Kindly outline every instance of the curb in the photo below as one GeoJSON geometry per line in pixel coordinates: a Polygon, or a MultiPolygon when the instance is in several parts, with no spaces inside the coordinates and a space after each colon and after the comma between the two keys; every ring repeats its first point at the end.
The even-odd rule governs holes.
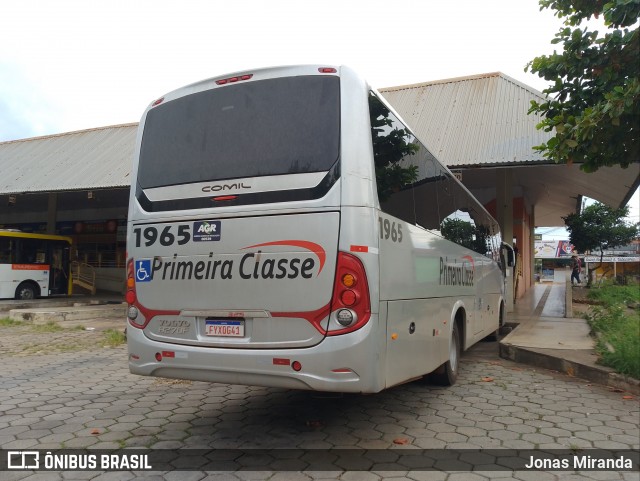
{"type": "Polygon", "coordinates": [[[553,354],[559,350],[526,348],[500,342],[499,347],[499,353],[500,357],[517,362],[564,373],[568,375],[603,385],[612,388],[624,390],[640,396],[640,381],[618,374],[611,369],[603,366],[589,365],[562,357],[553,354]]]}
{"type": "Polygon", "coordinates": [[[37,308],[25,309],[13,309],[9,311],[9,318],[18,321],[36,324],[45,324],[49,322],[55,322],[63,324],[70,322],[89,321],[99,319],[126,319],[126,305],[122,304],[99,304],[97,305],[89,305],[66,307],[37,308]]]}

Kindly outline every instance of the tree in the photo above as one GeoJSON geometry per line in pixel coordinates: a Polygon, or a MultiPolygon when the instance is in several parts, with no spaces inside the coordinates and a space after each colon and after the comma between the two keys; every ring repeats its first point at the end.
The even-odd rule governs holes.
{"type": "Polygon", "coordinates": [[[414,165],[403,166],[399,163],[419,150],[419,145],[412,141],[413,137],[407,129],[398,128],[390,117],[391,113],[373,94],[369,99],[371,115],[371,123],[375,170],[378,194],[380,202],[388,200],[393,193],[416,181],[418,174],[418,167],[414,165]]]}
{"type": "Polygon", "coordinates": [[[487,247],[488,229],[482,226],[477,226],[470,222],[460,219],[454,218],[444,219],[441,225],[441,232],[444,238],[450,241],[454,242],[474,251],[484,253],[487,251],[487,247]]]}
{"type": "MultiPolygon", "coordinates": [[[[563,218],[570,234],[570,241],[577,250],[584,253],[598,249],[600,250],[600,265],[602,265],[604,250],[628,244],[640,235],[640,223],[630,224],[624,221],[629,212],[629,207],[624,207],[615,209],[601,203],[595,203],[585,208],[581,213],[573,213],[563,218]]],[[[587,285],[592,284],[591,274],[587,285]]]]}
{"type": "Polygon", "coordinates": [[[550,97],[542,102],[532,101],[529,113],[539,113],[544,117],[537,127],[556,134],[547,142],[534,148],[548,158],[560,163],[580,163],[582,171],[593,172],[604,166],[619,165],[626,167],[640,160],[640,113],[639,109],[640,89],[640,40],[638,28],[640,13],[640,0],[540,0],[541,10],[546,8],[554,10],[557,17],[564,18],[564,27],[556,34],[552,44],[563,44],[564,52],[535,58],[525,67],[553,84],[543,92],[550,97]],[[607,30],[604,35],[580,26],[583,20],[598,19],[602,14],[607,30]]]}

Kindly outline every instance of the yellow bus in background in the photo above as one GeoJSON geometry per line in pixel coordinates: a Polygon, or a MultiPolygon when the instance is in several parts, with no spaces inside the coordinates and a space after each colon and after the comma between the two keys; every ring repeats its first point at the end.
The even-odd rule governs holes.
{"type": "Polygon", "coordinates": [[[0,230],[0,298],[13,298],[21,300],[26,300],[55,295],[70,295],[72,291],[72,281],[70,263],[70,253],[72,241],[70,237],[55,235],[26,233],[12,230],[0,230]]]}

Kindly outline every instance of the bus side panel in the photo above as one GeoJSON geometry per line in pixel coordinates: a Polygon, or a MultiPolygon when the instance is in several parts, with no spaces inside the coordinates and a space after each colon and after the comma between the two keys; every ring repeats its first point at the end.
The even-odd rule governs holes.
{"type": "Polygon", "coordinates": [[[16,288],[23,282],[30,282],[38,286],[41,297],[47,297],[49,293],[49,267],[45,265],[31,264],[0,264],[0,278],[7,280],[0,282],[0,298],[14,298],[16,294],[16,288]]]}
{"type": "Polygon", "coordinates": [[[501,270],[497,264],[487,257],[483,260],[481,284],[481,289],[482,301],[481,305],[482,317],[482,331],[478,340],[494,332],[499,328],[500,312],[500,305],[503,299],[503,294],[502,289],[503,283],[501,270]]]}
{"type": "Polygon", "coordinates": [[[370,299],[371,317],[369,335],[374,337],[369,344],[376,352],[359,352],[357,356],[369,359],[371,377],[368,382],[374,392],[383,389],[385,385],[384,374],[384,368],[386,356],[386,305],[380,303],[379,280],[379,258],[376,208],[368,207],[343,206],[341,210],[341,218],[339,250],[350,254],[358,258],[362,263],[365,269],[370,299]]]}
{"type": "Polygon", "coordinates": [[[13,298],[15,295],[15,291],[17,284],[13,282],[10,276],[12,273],[10,264],[0,264],[0,298],[13,298]]]}
{"type": "Polygon", "coordinates": [[[464,309],[465,317],[463,348],[466,348],[492,332],[490,327],[497,323],[492,313],[500,306],[495,301],[495,295],[489,296],[485,293],[489,285],[495,284],[492,280],[497,277],[494,264],[485,257],[455,244],[429,231],[412,225],[384,213],[380,212],[378,223],[380,242],[380,300],[388,302],[388,312],[386,336],[387,355],[385,369],[388,386],[429,373],[448,359],[448,349],[453,320],[458,309],[464,309]],[[488,303],[490,308],[486,313],[488,303]]]}
{"type": "Polygon", "coordinates": [[[445,346],[442,341],[448,337],[448,319],[451,308],[448,304],[447,299],[413,299],[388,301],[387,339],[387,357],[385,369],[386,375],[386,387],[390,387],[408,380],[422,376],[436,369],[442,362],[445,346]]]}
{"type": "Polygon", "coordinates": [[[446,357],[448,326],[446,322],[450,316],[450,308],[446,299],[433,299],[433,289],[438,286],[439,270],[439,260],[435,243],[438,239],[428,232],[379,211],[379,216],[376,222],[379,231],[380,253],[380,296],[383,301],[388,301],[388,311],[386,333],[386,348],[387,352],[385,370],[387,387],[426,374],[440,365],[446,357]]]}

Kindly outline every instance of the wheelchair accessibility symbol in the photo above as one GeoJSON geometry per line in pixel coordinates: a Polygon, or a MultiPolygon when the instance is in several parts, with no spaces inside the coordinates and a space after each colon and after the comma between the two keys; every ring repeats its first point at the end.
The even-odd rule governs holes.
{"type": "Polygon", "coordinates": [[[151,281],[152,276],[151,275],[151,259],[144,259],[135,261],[135,272],[136,282],[147,282],[151,281]]]}

